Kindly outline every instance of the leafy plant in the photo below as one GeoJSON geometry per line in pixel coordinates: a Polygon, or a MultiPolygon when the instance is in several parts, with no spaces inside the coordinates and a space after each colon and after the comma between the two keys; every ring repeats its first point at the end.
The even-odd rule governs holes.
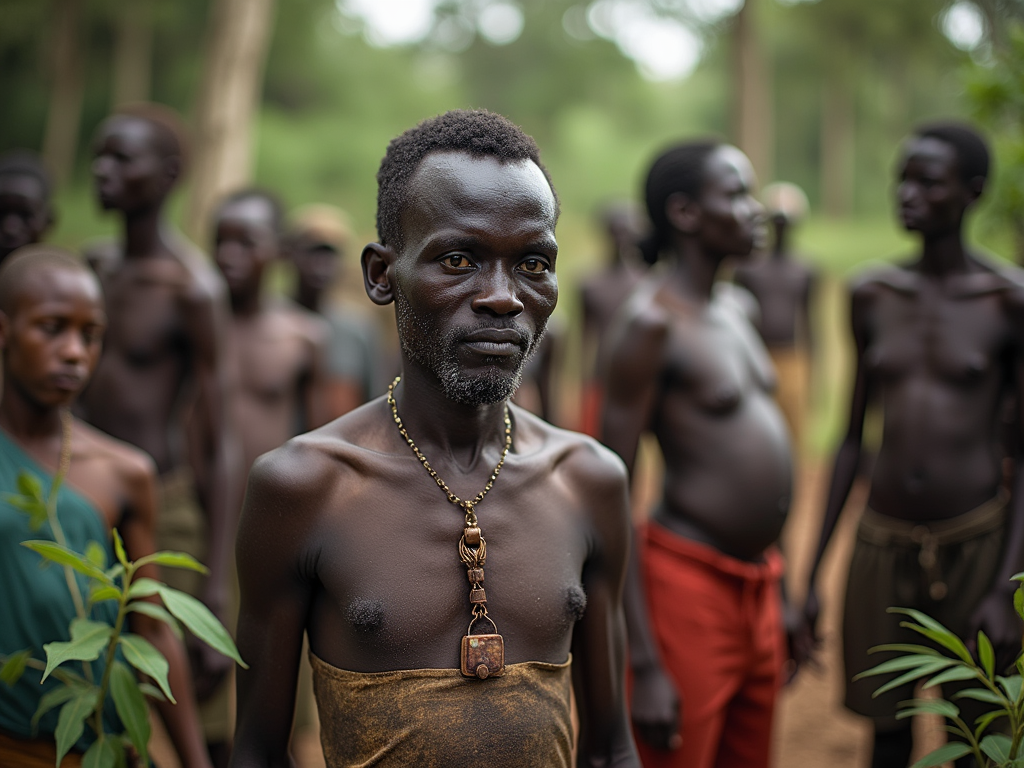
{"type": "MultiPolygon", "coordinates": [[[[943,699],[914,699],[900,703],[898,720],[920,714],[937,714],[947,719],[947,731],[958,737],[918,760],[911,768],[931,768],[968,755],[973,755],[979,768],[1024,768],[1024,694],[1022,688],[1024,657],[1019,655],[1015,663],[1017,674],[1006,676],[996,674],[994,649],[990,640],[983,631],[978,632],[976,658],[960,638],[937,621],[919,611],[905,608],[888,608],[889,612],[903,614],[911,619],[899,624],[934,642],[936,647],[912,644],[887,644],[870,649],[870,653],[887,651],[902,654],[857,675],[854,679],[884,674],[902,673],[876,690],[873,697],[913,681],[926,678],[922,690],[950,682],[976,680],[980,686],[961,690],[950,698],[976,700],[992,706],[991,710],[978,717],[971,725],[963,719],[960,708],[951,701],[943,699]],[[1008,722],[1006,732],[987,733],[994,720],[1005,717],[1008,722]]],[[[1024,620],[1024,584],[1014,592],[1014,606],[1018,615],[1024,620]]],[[[1012,577],[1016,582],[1024,582],[1024,572],[1012,577]]]]}
{"type": "Polygon", "coordinates": [[[36,532],[48,523],[54,539],[25,541],[22,545],[38,553],[47,563],[62,566],[76,611],[69,627],[70,640],[44,643],[45,661],[33,658],[31,648],[0,657],[0,681],[12,686],[28,668],[40,670],[44,681],[51,676],[64,684],[43,695],[32,720],[33,726],[50,710],[60,707],[55,734],[57,767],[82,735],[87,724],[97,736],[82,758],[83,768],[122,768],[127,765],[126,747],[131,744],[143,765],[147,765],[150,728],[146,698],[175,701],[168,682],[168,661],[147,639],[126,631],[125,621],[132,612],[166,622],[180,638],[180,622],[202,641],[246,667],[227,631],[201,601],[156,580],[136,577],[140,568],[150,563],[205,572],[207,568],[186,553],[161,551],[130,562],[117,529],[112,530],[116,563],[106,563],[106,548],[92,541],[82,554],[69,549],[56,512],[56,500],[68,466],[63,462],[45,498],[39,478],[25,471],[18,476],[18,494],[7,495],[6,501],[29,516],[29,527],[36,532]],[[106,733],[102,713],[109,696],[124,727],[124,733],[106,733]],[[105,601],[116,601],[117,611],[113,624],[90,619],[92,606],[105,601]],[[102,676],[96,681],[92,664],[103,656],[102,676]],[[88,591],[83,596],[75,572],[88,578],[88,591]],[[129,665],[157,683],[140,683],[129,665]],[[82,662],[82,675],[70,668],[68,662],[82,662]],[[159,595],[164,606],[145,599],[159,595]],[[118,648],[125,661],[118,659],[118,648]]]}

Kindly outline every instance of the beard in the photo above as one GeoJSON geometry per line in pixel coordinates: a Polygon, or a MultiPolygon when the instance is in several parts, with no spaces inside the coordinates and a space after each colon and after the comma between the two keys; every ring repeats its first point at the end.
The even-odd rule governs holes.
{"type": "Polygon", "coordinates": [[[459,404],[474,406],[486,405],[508,400],[521,385],[525,366],[538,347],[546,330],[547,318],[540,324],[536,332],[531,332],[513,319],[495,319],[485,326],[489,328],[515,329],[521,336],[520,352],[513,358],[515,364],[512,370],[506,368],[509,358],[505,357],[482,358],[485,363],[491,363],[481,372],[470,374],[463,370],[459,362],[459,346],[470,333],[480,330],[480,326],[468,327],[456,327],[441,331],[432,317],[421,315],[414,310],[400,285],[396,283],[395,301],[398,332],[402,350],[410,360],[426,368],[437,378],[446,397],[459,404]]]}

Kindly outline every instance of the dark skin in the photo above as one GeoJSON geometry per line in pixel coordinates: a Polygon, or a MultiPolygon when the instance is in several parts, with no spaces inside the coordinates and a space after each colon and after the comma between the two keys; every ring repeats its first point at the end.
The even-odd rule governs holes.
{"type": "MultiPolygon", "coordinates": [[[[117,250],[95,265],[103,284],[110,324],[104,352],[90,386],[80,400],[86,420],[113,436],[143,449],[152,456],[161,475],[190,463],[195,469],[199,502],[207,518],[209,535],[208,565],[210,572],[201,598],[218,617],[223,616],[226,602],[232,534],[239,507],[240,481],[234,431],[229,427],[227,370],[223,344],[229,321],[224,283],[195,250],[172,232],[164,221],[164,205],[180,174],[180,157],[166,145],[166,140],[148,120],[130,116],[113,116],[99,127],[94,147],[93,175],[102,208],[119,213],[123,223],[123,238],[117,250]],[[197,434],[191,442],[184,437],[186,411],[197,434]],[[189,441],[200,448],[187,457],[184,447],[189,441]]],[[[201,699],[212,691],[233,664],[228,658],[199,643],[195,649],[197,691],[201,699]]]]}
{"type": "MultiPolygon", "coordinates": [[[[27,277],[9,314],[0,310],[0,350],[3,356],[4,399],[0,402],[0,426],[24,451],[53,473],[59,462],[62,434],[60,411],[69,407],[96,366],[107,321],[96,279],[88,272],[44,265],[27,277]]],[[[117,526],[129,558],[136,560],[155,551],[156,473],[152,460],[142,452],[110,437],[76,419],[71,430],[71,461],[66,483],[95,505],[109,531],[117,526]]],[[[178,702],[177,706],[167,701],[155,703],[184,765],[206,768],[210,765],[197,717],[186,651],[166,623],[138,613],[130,614],[130,630],[148,639],[169,661],[169,682],[178,702]]],[[[158,567],[153,564],[138,569],[139,577],[159,579],[158,567]]]]}
{"type": "MultiPolygon", "coordinates": [[[[464,519],[462,510],[448,502],[399,434],[385,399],[380,398],[258,460],[251,474],[237,547],[242,596],[238,643],[252,669],[239,674],[239,715],[234,766],[288,766],[287,748],[303,629],[308,632],[311,650],[331,665],[354,671],[459,667],[459,644],[469,617],[462,567],[453,554],[464,519]],[[379,601],[387,629],[369,642],[345,613],[354,600],[379,601]],[[386,541],[390,554],[386,586],[380,579],[379,545],[386,541]]],[[[493,490],[477,509],[488,544],[487,575],[489,605],[505,639],[506,664],[535,660],[563,663],[571,650],[581,728],[578,755],[579,766],[639,766],[630,735],[622,696],[624,635],[620,600],[628,546],[627,486],[621,463],[594,441],[555,428],[512,405],[514,444],[493,490]],[[580,587],[587,593],[586,613],[575,623],[566,598],[580,587]]],[[[436,334],[458,329],[465,333],[452,352],[461,375],[476,379],[512,377],[557,300],[554,194],[539,168],[530,161],[506,163],[461,153],[433,153],[423,160],[410,182],[401,222],[403,246],[367,245],[362,258],[367,293],[380,306],[403,298],[425,327],[407,329],[407,343],[436,343],[436,334]]],[[[485,485],[503,446],[502,402],[471,406],[448,398],[433,368],[403,349],[403,377],[396,391],[397,408],[415,442],[455,492],[469,499],[485,485]]]]}
{"type": "Polygon", "coordinates": [[[324,399],[323,355],[328,329],[325,322],[314,314],[288,304],[268,302],[262,291],[265,267],[278,257],[280,245],[270,205],[260,198],[247,198],[227,204],[220,209],[215,225],[215,261],[227,284],[233,313],[227,345],[235,395],[232,400],[234,420],[241,440],[244,465],[247,471],[258,456],[280,446],[296,432],[296,415],[301,413],[305,424],[312,428],[328,421],[324,399]]]}
{"type": "MultiPolygon", "coordinates": [[[[298,232],[290,240],[288,250],[292,261],[296,268],[297,284],[294,298],[299,305],[312,312],[324,313],[324,296],[337,279],[340,271],[340,261],[343,255],[335,246],[308,232],[298,232]]],[[[364,402],[363,383],[356,379],[332,375],[324,378],[323,389],[327,412],[332,417],[340,416],[356,408],[364,402]]]]}
{"type": "Polygon", "coordinates": [[[583,309],[583,333],[584,357],[588,378],[598,378],[606,352],[605,348],[608,331],[617,313],[643,276],[637,245],[641,235],[637,213],[630,206],[623,204],[611,207],[601,216],[608,240],[608,260],[606,268],[602,272],[587,279],[581,289],[581,301],[583,309]]]}
{"type": "Polygon", "coordinates": [[[39,180],[31,175],[14,172],[0,173],[0,264],[12,252],[23,246],[40,242],[48,229],[53,225],[54,217],[45,190],[39,180]]]}
{"type": "MultiPolygon", "coordinates": [[[[1024,397],[1020,367],[1024,361],[1024,289],[1017,281],[967,252],[962,241],[963,216],[982,192],[984,179],[961,179],[955,148],[939,139],[915,137],[906,142],[898,166],[897,203],[905,229],[920,234],[921,247],[916,261],[872,272],[854,284],[850,301],[857,362],[848,430],[836,458],[820,539],[811,569],[805,616],[812,631],[820,612],[813,582],[853,482],[861,450],[864,419],[870,404],[883,403],[883,441],[872,472],[869,506],[880,513],[912,522],[942,521],[965,513],[997,495],[1003,477],[998,439],[1007,396],[1024,397]]],[[[1021,570],[1024,496],[1019,486],[1024,478],[1017,456],[1002,563],[989,596],[976,608],[969,637],[982,628],[995,644],[999,666],[1010,664],[1020,647],[1020,629],[1013,614],[1010,576],[1021,570]]],[[[910,728],[896,733],[876,733],[873,766],[905,766],[911,743],[910,728]]],[[[814,643],[810,633],[803,642],[814,643]]]]}
{"type": "Polygon", "coordinates": [[[809,350],[812,345],[812,325],[810,317],[810,300],[816,279],[814,270],[794,259],[788,242],[791,224],[785,213],[777,212],[771,216],[774,233],[774,242],[768,257],[738,266],[735,275],[735,282],[750,291],[758,301],[760,310],[754,324],[768,348],[791,348],[799,345],[809,350]]]}
{"type": "Polygon", "coordinates": [[[562,335],[556,324],[551,322],[535,353],[530,359],[524,372],[523,382],[515,393],[514,402],[551,423],[555,423],[557,380],[557,365],[563,342],[562,335]]]}
{"type": "MultiPolygon", "coordinates": [[[[742,560],[757,560],[778,538],[789,508],[792,477],[790,449],[786,428],[771,395],[774,380],[770,363],[742,302],[734,294],[713,292],[715,276],[726,257],[749,255],[760,227],[762,208],[752,196],[753,172],[747,158],[734,147],[722,146],[707,158],[701,196],[694,200],[678,192],[665,205],[672,231],[666,266],[643,282],[625,308],[623,321],[611,349],[603,430],[603,441],[623,458],[632,472],[640,434],[652,427],[666,461],[663,499],[653,518],[666,529],[742,560]]],[[[678,697],[659,657],[649,622],[636,550],[627,576],[626,613],[634,680],[632,718],[640,736],[659,749],[678,747],[678,697]]]]}

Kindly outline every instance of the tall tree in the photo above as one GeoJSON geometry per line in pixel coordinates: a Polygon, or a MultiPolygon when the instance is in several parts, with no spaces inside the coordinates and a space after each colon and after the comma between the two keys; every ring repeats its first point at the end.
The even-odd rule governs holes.
{"type": "Polygon", "coordinates": [[[45,133],[42,149],[44,160],[58,184],[63,184],[69,179],[73,169],[80,125],[84,86],[84,59],[79,38],[82,4],[79,0],[56,0],[53,9],[54,26],[50,44],[51,52],[51,86],[45,133]]]}
{"type": "Polygon", "coordinates": [[[113,99],[114,105],[150,100],[153,48],[153,22],[154,0],[129,0],[122,3],[118,11],[114,61],[114,78],[113,99]]]}
{"type": "Polygon", "coordinates": [[[188,235],[199,240],[206,234],[207,219],[212,207],[222,195],[249,182],[252,173],[253,123],[258,109],[264,66],[270,40],[274,10],[274,0],[214,0],[202,84],[196,109],[192,180],[185,225],[188,235]]]}
{"type": "Polygon", "coordinates": [[[733,140],[749,157],[762,182],[769,182],[774,176],[774,127],[773,73],[771,61],[767,56],[761,33],[761,20],[758,15],[764,0],[746,0],[731,21],[731,81],[732,99],[731,112],[733,140]]]}

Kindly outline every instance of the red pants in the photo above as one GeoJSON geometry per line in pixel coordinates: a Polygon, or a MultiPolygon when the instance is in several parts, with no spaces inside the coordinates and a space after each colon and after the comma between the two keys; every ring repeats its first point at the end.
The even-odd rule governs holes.
{"type": "Polygon", "coordinates": [[[655,523],[641,531],[643,567],[650,617],[662,658],[677,686],[682,700],[682,747],[671,752],[650,748],[637,736],[642,764],[647,768],[768,768],[773,715],[785,657],[785,644],[779,584],[783,570],[781,555],[774,549],[767,551],[764,562],[745,562],[727,556],[714,549],[673,534],[655,523]]]}
{"type": "Polygon", "coordinates": [[[579,431],[592,437],[599,438],[602,427],[603,393],[601,385],[592,381],[584,384],[581,399],[581,407],[579,431]]]}

